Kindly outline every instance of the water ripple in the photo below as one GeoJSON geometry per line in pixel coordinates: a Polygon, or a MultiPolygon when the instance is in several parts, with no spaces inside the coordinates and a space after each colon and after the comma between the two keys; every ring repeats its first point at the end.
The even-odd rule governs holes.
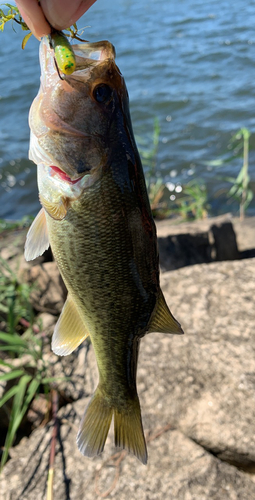
{"type": "MultiPolygon", "coordinates": [[[[132,116],[135,133],[150,142],[155,115],[159,118],[161,133],[158,155],[158,172],[166,181],[181,185],[193,176],[203,177],[207,184],[215,213],[224,209],[222,202],[213,199],[214,194],[225,184],[216,177],[215,169],[206,169],[205,162],[224,155],[233,133],[244,126],[255,132],[254,103],[255,94],[254,35],[255,16],[254,11],[254,0],[229,2],[225,0],[206,2],[202,0],[182,0],[176,3],[165,0],[119,0],[115,2],[99,0],[79,23],[80,27],[91,25],[82,36],[93,41],[107,38],[115,45],[117,52],[117,62],[124,74],[129,92],[132,116]]],[[[36,181],[36,170],[27,159],[29,132],[27,120],[29,107],[39,85],[38,41],[30,39],[24,52],[19,49],[23,35],[7,28],[1,35],[0,56],[0,67],[5,70],[0,72],[0,217],[18,218],[26,214],[34,214],[38,208],[36,181]]],[[[239,159],[221,169],[221,176],[235,175],[240,167],[239,159]]],[[[255,159],[255,140],[252,134],[250,144],[250,165],[255,159]]],[[[255,214],[255,200],[249,212],[255,214]]],[[[255,172],[252,168],[251,177],[255,182],[255,172]]]]}

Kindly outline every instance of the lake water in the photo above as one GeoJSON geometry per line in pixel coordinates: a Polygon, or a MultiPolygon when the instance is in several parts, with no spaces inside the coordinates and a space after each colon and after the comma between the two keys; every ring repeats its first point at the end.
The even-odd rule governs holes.
{"type": "MultiPolygon", "coordinates": [[[[253,133],[255,129],[255,1],[216,0],[212,2],[201,0],[156,0],[119,0],[115,2],[99,0],[79,22],[79,27],[91,26],[85,30],[83,37],[92,41],[108,39],[116,46],[117,62],[125,78],[129,92],[132,118],[135,135],[150,144],[154,121],[157,116],[160,126],[160,141],[157,159],[157,176],[175,185],[182,185],[193,179],[203,179],[207,185],[212,214],[217,214],[232,209],[237,211],[237,206],[226,205],[226,198],[216,194],[228,186],[223,177],[236,176],[242,164],[241,159],[236,159],[217,169],[206,163],[226,155],[232,135],[242,127],[246,127],[253,133]]],[[[24,33],[17,26],[15,34],[9,25],[0,36],[0,218],[18,219],[27,214],[35,215],[39,208],[36,180],[36,167],[27,159],[29,139],[28,116],[29,107],[38,90],[39,84],[38,41],[31,38],[23,52],[20,47],[24,33]]],[[[252,181],[255,186],[255,134],[251,135],[250,142],[250,173],[252,181]]],[[[254,199],[248,210],[248,214],[255,215],[255,204],[254,199]]]]}

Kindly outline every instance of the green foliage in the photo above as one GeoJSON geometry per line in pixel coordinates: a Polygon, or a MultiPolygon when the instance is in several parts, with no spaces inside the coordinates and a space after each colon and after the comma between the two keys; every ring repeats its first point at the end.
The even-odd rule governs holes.
{"type": "Polygon", "coordinates": [[[0,318],[3,324],[6,328],[7,332],[0,332],[0,366],[6,367],[8,371],[0,376],[0,381],[8,381],[16,379],[17,383],[6,392],[0,401],[0,407],[4,406],[13,397],[12,409],[9,416],[10,420],[9,426],[6,438],[4,451],[1,460],[1,469],[8,457],[8,451],[14,440],[18,428],[40,384],[40,379],[36,376],[34,379],[31,374],[31,366],[30,362],[25,364],[21,369],[15,369],[10,361],[6,362],[2,358],[22,357],[24,354],[28,354],[36,362],[40,356],[40,342],[27,332],[25,337],[21,336],[16,332],[19,331],[19,323],[22,317],[33,322],[33,312],[29,300],[31,289],[27,284],[20,284],[17,279],[15,274],[5,260],[0,257],[0,318]]]}
{"type": "MultiPolygon", "coordinates": [[[[152,136],[150,140],[151,145],[144,147],[139,147],[139,152],[141,156],[148,181],[149,183],[153,177],[155,177],[156,172],[157,158],[159,142],[160,130],[159,122],[158,118],[155,118],[152,136]]],[[[138,143],[142,142],[141,138],[137,137],[138,143]]]]}
{"type": "MultiPolygon", "coordinates": [[[[154,127],[152,137],[150,141],[152,145],[145,147],[139,146],[139,151],[145,172],[146,183],[153,216],[156,218],[165,218],[171,215],[180,215],[184,220],[191,219],[202,219],[207,217],[209,208],[208,199],[208,195],[205,183],[201,179],[193,180],[181,189],[181,194],[176,190],[176,199],[174,205],[170,206],[166,201],[169,196],[168,183],[164,183],[163,178],[156,178],[157,168],[157,157],[159,144],[160,128],[157,117],[154,121],[154,127]]],[[[138,144],[142,144],[142,138],[137,137],[138,144]]]]}
{"type": "Polygon", "coordinates": [[[158,151],[160,131],[159,121],[158,118],[155,118],[152,136],[150,140],[150,145],[146,147],[141,145],[144,141],[138,136],[137,139],[139,146],[139,153],[144,167],[146,184],[147,189],[150,203],[152,211],[154,217],[159,218],[165,218],[169,213],[169,209],[166,203],[162,201],[163,196],[166,188],[162,178],[156,178],[157,157],[158,151]]]}
{"type": "Polygon", "coordinates": [[[21,220],[17,221],[8,220],[0,219],[0,233],[7,230],[21,229],[30,226],[34,219],[34,217],[30,216],[24,216],[21,220]]]}
{"type": "Polygon", "coordinates": [[[28,409],[30,404],[36,395],[40,387],[43,386],[45,394],[49,392],[51,383],[56,381],[56,378],[48,376],[49,368],[49,363],[45,361],[43,353],[43,346],[42,339],[35,337],[31,327],[21,336],[16,333],[8,333],[0,332],[0,366],[7,368],[0,377],[0,381],[6,382],[12,380],[16,382],[4,395],[0,400],[0,407],[4,406],[9,416],[9,425],[5,441],[4,450],[1,459],[1,470],[4,465],[8,457],[9,450],[15,439],[16,433],[28,409]],[[3,354],[14,355],[20,359],[22,367],[17,369],[10,361],[7,362],[2,359],[3,354]],[[11,411],[5,405],[12,400],[11,411]]]}
{"type": "Polygon", "coordinates": [[[245,217],[245,212],[252,200],[254,196],[250,183],[249,168],[249,141],[251,133],[247,128],[243,127],[234,134],[228,146],[228,153],[222,158],[207,162],[206,165],[218,168],[224,166],[228,163],[230,163],[237,158],[242,158],[242,165],[236,178],[231,176],[220,178],[226,181],[232,185],[227,194],[228,199],[229,197],[230,202],[237,201],[239,205],[240,220],[245,217]]]}
{"type": "Polygon", "coordinates": [[[21,318],[25,318],[27,320],[33,319],[33,311],[29,300],[32,288],[27,283],[19,283],[17,277],[8,264],[7,261],[0,257],[0,320],[2,320],[6,326],[7,331],[12,334],[18,330],[18,326],[21,318]]]}
{"type": "Polygon", "coordinates": [[[176,202],[177,207],[176,211],[184,220],[191,219],[203,219],[207,217],[209,208],[208,199],[207,189],[205,183],[200,179],[194,179],[184,186],[181,194],[178,198],[176,202]]]}
{"type": "Polygon", "coordinates": [[[43,342],[41,337],[35,335],[31,326],[20,336],[16,332],[10,333],[0,332],[0,367],[4,367],[3,373],[0,377],[0,381],[7,382],[13,380],[14,384],[3,396],[0,400],[0,409],[3,405],[9,417],[9,425],[5,441],[3,453],[1,459],[0,471],[1,471],[8,457],[9,449],[13,444],[17,432],[23,419],[27,412],[32,401],[36,396],[39,390],[45,394],[49,394],[52,387],[54,387],[63,377],[48,376],[53,372],[53,367],[45,356],[43,350],[43,342]],[[10,357],[12,356],[19,358],[21,368],[16,368],[11,362],[10,357]],[[3,355],[9,355],[8,361],[2,359],[3,355]],[[12,399],[11,409],[8,408],[12,399]]]}
{"type": "MultiPolygon", "coordinates": [[[[0,31],[3,31],[6,23],[11,21],[14,27],[14,22],[20,25],[23,31],[30,31],[24,38],[22,42],[22,49],[24,49],[27,42],[31,35],[30,29],[24,21],[17,7],[7,3],[1,5],[9,8],[7,12],[0,8],[0,31]]],[[[66,29],[66,30],[71,38],[74,38],[80,41],[86,41],[77,36],[78,30],[76,23],[74,23],[71,27],[66,29]]]]}
{"type": "Polygon", "coordinates": [[[239,203],[239,207],[240,219],[243,220],[245,215],[246,210],[252,200],[254,195],[252,190],[250,187],[249,164],[249,140],[251,133],[247,128],[241,128],[232,138],[230,145],[235,148],[237,151],[241,149],[243,150],[242,155],[243,163],[241,168],[236,178],[228,177],[225,179],[233,185],[228,192],[228,197],[235,200],[239,203]]]}
{"type": "Polygon", "coordinates": [[[32,286],[19,282],[15,274],[5,260],[0,257],[0,321],[5,330],[0,332],[0,365],[1,371],[0,382],[12,382],[11,386],[4,394],[0,400],[0,408],[4,407],[9,419],[9,425],[2,454],[0,471],[8,458],[8,452],[14,441],[18,429],[32,401],[39,391],[48,394],[51,389],[60,379],[53,376],[53,367],[50,361],[46,359],[43,351],[44,343],[38,327],[33,326],[34,320],[34,315],[30,300],[32,286]],[[18,366],[13,361],[18,358],[18,366]],[[25,331],[23,325],[27,325],[25,331]],[[33,330],[38,331],[36,335],[33,330]]]}
{"type": "Polygon", "coordinates": [[[9,8],[8,12],[4,12],[3,9],[0,9],[0,31],[3,31],[4,29],[5,24],[10,21],[15,22],[21,26],[22,30],[26,30],[25,31],[29,30],[29,28],[23,20],[21,16],[17,7],[8,3],[4,4],[1,5],[9,8]]]}

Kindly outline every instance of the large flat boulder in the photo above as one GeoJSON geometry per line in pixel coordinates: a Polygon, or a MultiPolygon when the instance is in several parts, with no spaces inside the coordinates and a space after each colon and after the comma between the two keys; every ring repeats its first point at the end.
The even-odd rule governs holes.
{"type": "Polygon", "coordinates": [[[255,310],[254,306],[255,286],[255,259],[192,266],[162,275],[163,290],[173,312],[181,323],[186,334],[182,337],[155,335],[147,336],[142,347],[140,359],[142,370],[142,379],[147,389],[144,405],[153,398],[152,409],[145,414],[150,426],[155,418],[153,414],[157,407],[161,407],[161,417],[167,418],[186,434],[215,455],[242,466],[255,464],[255,408],[254,401],[255,379],[255,310]],[[147,381],[154,380],[151,388],[147,381]],[[155,371],[155,360],[154,355],[157,359],[157,366],[155,371]]]}
{"type": "MultiPolygon", "coordinates": [[[[81,401],[60,411],[60,417],[63,419],[56,451],[53,496],[54,500],[95,500],[95,498],[109,498],[121,500],[133,499],[140,500],[156,500],[164,498],[183,500],[250,500],[255,497],[255,484],[248,475],[232,466],[221,461],[209,453],[178,430],[171,429],[152,440],[148,445],[150,459],[146,467],[131,456],[124,454],[116,454],[109,441],[105,455],[91,459],[81,456],[75,444],[78,421],[88,400],[81,401]]],[[[25,439],[18,447],[4,470],[1,483],[0,500],[45,500],[49,452],[52,429],[52,425],[36,430],[30,439],[25,439]]]]}
{"type": "MultiPolygon", "coordinates": [[[[143,339],[141,346],[138,373],[138,390],[141,403],[144,427],[148,436],[149,461],[145,468],[135,457],[124,454],[111,458],[115,453],[112,431],[107,440],[105,452],[99,457],[92,459],[82,457],[77,449],[75,439],[80,419],[97,382],[98,377],[93,351],[90,346],[85,357],[84,392],[80,400],[60,410],[60,441],[57,447],[54,486],[54,499],[89,500],[95,497],[95,489],[103,494],[110,488],[109,498],[124,500],[129,497],[141,500],[164,498],[183,500],[243,500],[255,498],[255,412],[254,408],[255,370],[255,318],[254,307],[255,285],[255,259],[221,262],[187,267],[162,275],[162,288],[173,313],[183,325],[185,336],[150,334],[143,339]]],[[[25,500],[44,499],[47,477],[50,440],[52,428],[52,424],[42,429],[38,429],[11,451],[11,458],[4,468],[0,492],[0,500],[25,500]]]]}
{"type": "Polygon", "coordinates": [[[160,264],[163,271],[167,271],[177,269],[181,267],[201,263],[207,263],[216,261],[235,260],[244,258],[255,257],[255,217],[248,218],[243,221],[234,217],[230,214],[226,214],[221,216],[209,218],[203,220],[184,222],[172,219],[168,219],[157,222],[157,229],[159,249],[160,264]]]}

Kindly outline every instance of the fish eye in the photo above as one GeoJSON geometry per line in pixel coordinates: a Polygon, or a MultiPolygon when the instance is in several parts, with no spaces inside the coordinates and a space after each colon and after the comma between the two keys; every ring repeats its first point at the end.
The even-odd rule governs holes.
{"type": "Polygon", "coordinates": [[[93,89],[93,94],[96,101],[100,103],[104,103],[110,100],[110,99],[112,95],[112,88],[105,84],[101,84],[97,86],[96,86],[94,90],[93,89]]]}

